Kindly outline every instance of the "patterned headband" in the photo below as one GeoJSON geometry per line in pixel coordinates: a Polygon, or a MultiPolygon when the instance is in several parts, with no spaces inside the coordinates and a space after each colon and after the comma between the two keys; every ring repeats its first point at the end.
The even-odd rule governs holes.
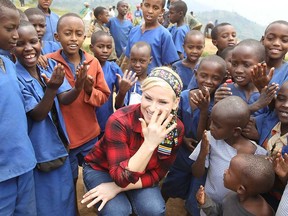
{"type": "Polygon", "coordinates": [[[176,72],[172,71],[174,72],[170,71],[173,70],[169,68],[169,70],[165,70],[165,68],[161,67],[160,68],[156,68],[152,70],[148,76],[149,77],[155,77],[160,78],[167,82],[171,87],[175,93],[177,97],[179,97],[182,90],[183,85],[181,79],[180,79],[176,76],[175,75],[176,72]]]}

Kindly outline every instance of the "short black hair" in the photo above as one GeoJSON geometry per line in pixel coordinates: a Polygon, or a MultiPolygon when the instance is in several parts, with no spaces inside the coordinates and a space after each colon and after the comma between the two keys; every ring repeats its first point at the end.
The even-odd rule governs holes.
{"type": "Polygon", "coordinates": [[[68,12],[70,13],[67,13],[61,16],[58,21],[57,23],[57,27],[56,28],[57,32],[59,32],[59,26],[62,21],[65,17],[75,17],[80,19],[81,20],[82,20],[83,24],[83,28],[85,28],[84,22],[83,22],[82,18],[78,15],[79,14],[68,12]]]}
{"type": "Polygon", "coordinates": [[[17,10],[16,6],[9,0],[1,0],[0,3],[0,14],[1,14],[4,8],[9,8],[10,9],[17,10]]]}
{"type": "Polygon", "coordinates": [[[226,63],[222,58],[217,55],[213,54],[214,55],[205,56],[207,57],[202,58],[199,64],[198,68],[200,68],[203,63],[208,62],[214,62],[218,63],[221,66],[221,70],[223,74],[223,78],[225,77],[226,73],[226,63]]]}
{"type": "Polygon", "coordinates": [[[190,30],[185,36],[184,41],[184,45],[187,41],[188,37],[192,36],[196,35],[195,36],[199,35],[199,36],[203,37],[204,44],[205,42],[205,37],[203,33],[201,31],[197,30],[190,30]]]}
{"type": "Polygon", "coordinates": [[[44,17],[45,20],[46,18],[44,12],[38,8],[29,8],[24,11],[24,12],[28,18],[34,15],[39,15],[44,17]]]}
{"type": "Polygon", "coordinates": [[[97,41],[98,39],[104,36],[112,37],[110,34],[104,31],[95,31],[97,32],[93,32],[91,36],[91,44],[94,45],[97,41]]]}
{"type": "Polygon", "coordinates": [[[147,47],[149,51],[149,55],[151,55],[151,48],[150,44],[146,43],[148,42],[143,41],[139,41],[135,43],[131,48],[131,50],[135,48],[138,48],[147,47]]]}
{"type": "Polygon", "coordinates": [[[216,40],[218,37],[219,32],[219,28],[225,26],[229,25],[232,26],[230,23],[224,22],[222,23],[221,23],[217,25],[212,29],[211,34],[211,38],[212,40],[216,40]]]}
{"type": "Polygon", "coordinates": [[[107,8],[100,6],[95,8],[93,14],[94,12],[94,17],[97,19],[99,15],[103,14],[104,10],[107,10],[107,8]]]}
{"type": "Polygon", "coordinates": [[[18,29],[22,27],[29,26],[33,27],[33,29],[35,29],[33,25],[31,25],[33,24],[26,20],[20,20],[20,23],[18,29]]]}
{"type": "Polygon", "coordinates": [[[254,39],[245,39],[238,43],[234,48],[241,47],[239,46],[244,46],[252,48],[255,55],[256,57],[257,55],[258,61],[259,63],[265,61],[266,54],[265,52],[265,48],[263,44],[259,41],[254,39]]]}
{"type": "Polygon", "coordinates": [[[288,22],[284,20],[277,20],[275,21],[274,21],[267,26],[264,32],[264,34],[266,34],[268,29],[269,29],[271,25],[276,24],[282,24],[287,26],[288,28],[288,22]]]}
{"type": "MultiPolygon", "coordinates": [[[[162,0],[162,8],[164,8],[166,4],[166,0],[162,0]]],[[[144,1],[146,0],[142,0],[142,4],[144,1]]]]}
{"type": "Polygon", "coordinates": [[[187,6],[187,4],[183,1],[176,1],[178,2],[174,2],[172,5],[176,11],[177,12],[181,12],[182,10],[183,14],[183,16],[184,18],[186,14],[188,9],[187,6]]]}
{"type": "Polygon", "coordinates": [[[233,50],[235,46],[229,46],[227,47],[220,52],[219,55],[221,58],[225,59],[228,54],[233,50]]]}

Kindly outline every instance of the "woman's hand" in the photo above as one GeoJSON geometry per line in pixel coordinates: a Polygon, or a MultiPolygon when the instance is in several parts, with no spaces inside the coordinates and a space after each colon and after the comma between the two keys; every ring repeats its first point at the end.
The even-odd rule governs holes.
{"type": "Polygon", "coordinates": [[[108,182],[106,183],[102,183],[96,187],[92,189],[85,194],[84,195],[82,200],[81,201],[82,204],[89,202],[87,206],[87,208],[90,208],[91,207],[100,201],[101,201],[101,203],[98,209],[98,211],[101,211],[107,202],[112,199],[119,193],[120,193],[122,189],[117,185],[113,182],[108,182]]]}
{"type": "Polygon", "coordinates": [[[162,142],[167,134],[174,129],[177,125],[176,123],[167,128],[168,124],[169,124],[173,117],[174,116],[170,113],[166,119],[166,117],[168,113],[168,110],[163,110],[161,111],[158,107],[154,112],[148,125],[147,124],[144,119],[140,118],[139,120],[141,121],[142,130],[144,137],[144,143],[147,144],[154,149],[162,142]]]}

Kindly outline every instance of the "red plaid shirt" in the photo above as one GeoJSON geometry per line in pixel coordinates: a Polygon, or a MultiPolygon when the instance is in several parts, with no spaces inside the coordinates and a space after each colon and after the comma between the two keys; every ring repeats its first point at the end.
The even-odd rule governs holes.
{"type": "Polygon", "coordinates": [[[163,155],[157,152],[157,147],[155,150],[144,172],[133,172],[127,169],[129,159],[136,153],[144,141],[141,124],[138,118],[143,118],[140,108],[140,104],[129,106],[118,110],[112,115],[110,117],[107,122],[103,138],[98,141],[85,158],[86,162],[90,164],[91,167],[97,170],[108,171],[110,175],[117,185],[124,188],[131,183],[136,183],[140,177],[143,187],[150,187],[158,183],[166,174],[168,170],[176,158],[176,154],[182,142],[184,134],[184,127],[181,121],[178,119],[177,123],[178,135],[178,146],[173,146],[172,151],[170,156],[163,155]]]}

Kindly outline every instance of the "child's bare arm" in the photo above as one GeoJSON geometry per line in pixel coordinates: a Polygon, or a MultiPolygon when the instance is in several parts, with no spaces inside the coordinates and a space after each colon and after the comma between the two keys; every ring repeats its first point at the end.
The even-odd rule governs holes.
{"type": "Polygon", "coordinates": [[[61,104],[68,105],[72,103],[79,95],[82,90],[83,90],[85,82],[87,78],[87,71],[89,67],[89,65],[84,62],[84,64],[77,68],[76,73],[76,77],[75,86],[70,90],[66,92],[64,92],[58,95],[58,99],[61,104]]]}
{"type": "Polygon", "coordinates": [[[222,211],[221,206],[217,204],[206,194],[203,186],[201,185],[198,191],[197,190],[196,198],[200,208],[202,209],[207,216],[211,216],[222,215],[222,211]]]}
{"type": "Polygon", "coordinates": [[[267,68],[267,64],[265,63],[258,63],[256,66],[255,64],[253,68],[251,71],[251,78],[253,83],[260,93],[261,92],[263,91],[261,90],[265,88],[266,85],[267,87],[269,83],[273,76],[275,68],[271,68],[267,76],[267,73],[266,75],[267,68]]]}
{"type": "Polygon", "coordinates": [[[192,168],[192,173],[194,176],[199,178],[205,174],[205,164],[206,156],[208,155],[209,151],[209,143],[207,135],[207,131],[205,130],[203,134],[202,140],[201,142],[201,146],[199,154],[195,162],[193,163],[192,168]]]}
{"type": "Polygon", "coordinates": [[[65,74],[64,69],[64,67],[60,64],[59,64],[55,66],[54,70],[50,79],[44,74],[41,75],[43,78],[47,86],[43,97],[41,100],[34,109],[29,112],[28,111],[28,115],[34,120],[37,121],[41,121],[46,118],[48,114],[51,109],[54,102],[54,99],[56,95],[58,89],[61,85],[63,82],[65,74]]]}
{"type": "Polygon", "coordinates": [[[242,130],[242,134],[247,138],[252,140],[257,141],[259,140],[260,136],[258,132],[256,127],[256,123],[254,118],[250,118],[250,119],[248,123],[244,129],[242,130]]]}
{"type": "Polygon", "coordinates": [[[127,93],[132,86],[134,86],[138,79],[138,77],[136,77],[136,73],[133,74],[131,70],[129,73],[127,69],[124,73],[122,79],[121,77],[118,73],[117,75],[119,83],[119,90],[115,98],[115,108],[117,109],[121,108],[124,104],[124,101],[126,93],[127,93]]]}

